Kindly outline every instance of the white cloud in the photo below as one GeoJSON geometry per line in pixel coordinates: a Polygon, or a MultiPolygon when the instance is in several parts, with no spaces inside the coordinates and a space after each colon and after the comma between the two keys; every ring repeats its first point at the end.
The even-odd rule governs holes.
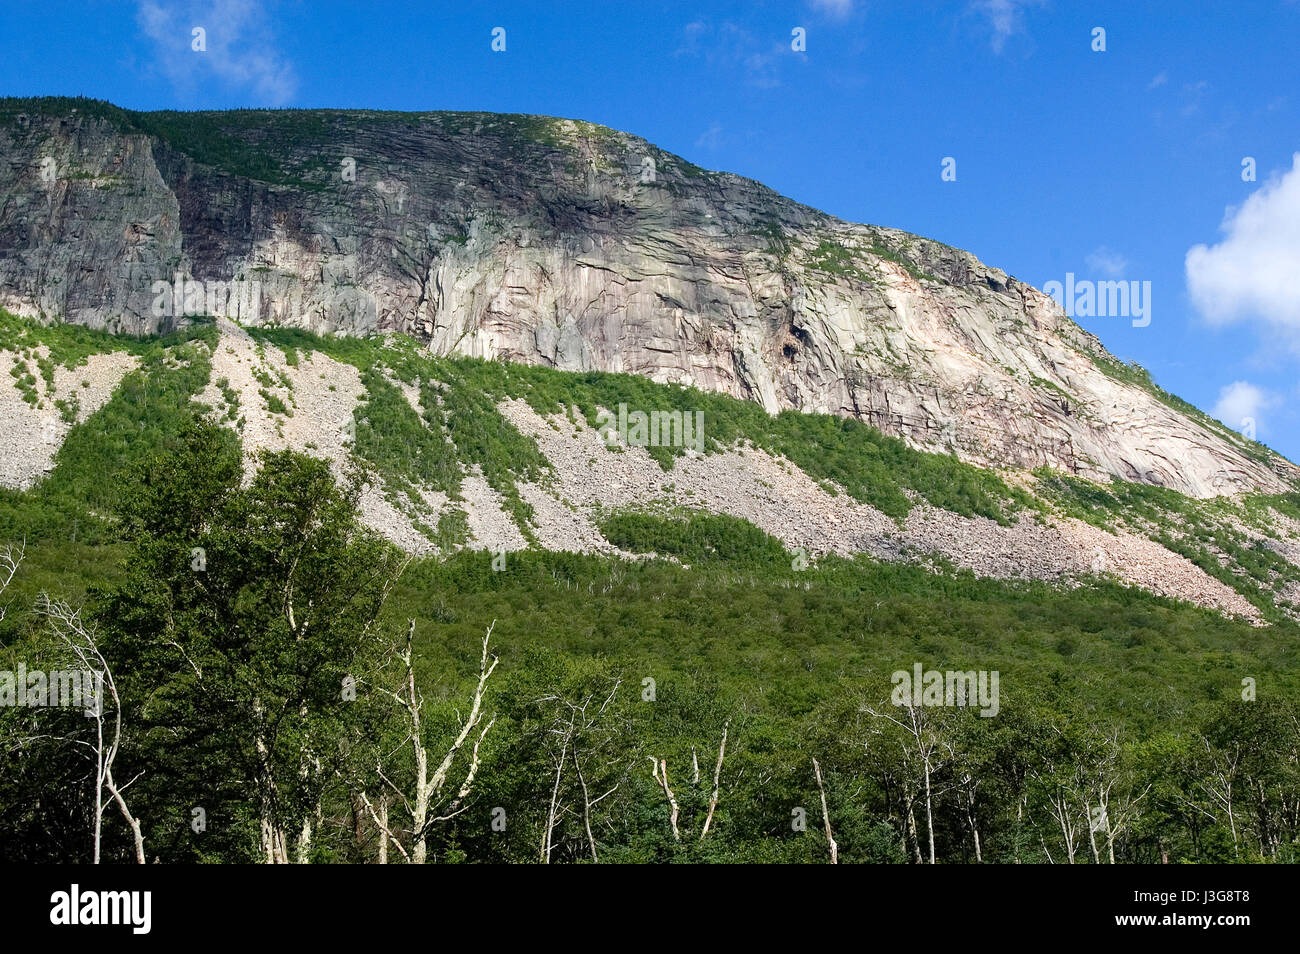
{"type": "Polygon", "coordinates": [[[1128,261],[1123,255],[1103,245],[1099,247],[1085,257],[1085,262],[1092,271],[1101,273],[1110,278],[1120,278],[1128,268],[1128,261]]]}
{"type": "Polygon", "coordinates": [[[1042,0],[973,0],[968,7],[968,11],[980,13],[986,17],[993,32],[991,43],[994,52],[1001,53],[1007,40],[1012,36],[1023,31],[1024,27],[1022,12],[1026,6],[1041,4],[1042,0]]]}
{"type": "Polygon", "coordinates": [[[811,6],[816,10],[831,17],[839,19],[845,18],[853,12],[854,0],[811,0],[811,6]]]}
{"type": "Polygon", "coordinates": [[[1212,411],[1213,416],[1235,430],[1239,430],[1246,426],[1247,419],[1254,422],[1257,428],[1264,412],[1280,404],[1280,398],[1275,394],[1266,391],[1246,381],[1236,381],[1221,389],[1218,400],[1212,411]]]}
{"type": "Polygon", "coordinates": [[[696,148],[711,150],[716,150],[723,144],[723,128],[719,123],[715,122],[710,124],[709,128],[696,139],[694,144],[696,148]]]}
{"type": "Polygon", "coordinates": [[[1146,88],[1149,91],[1157,88],[1166,84],[1168,80],[1167,72],[1163,71],[1152,78],[1146,88]]]}
{"type": "Polygon", "coordinates": [[[780,69],[782,58],[791,51],[788,42],[771,42],[766,44],[746,29],[731,22],[725,22],[716,28],[706,22],[697,21],[689,24],[683,30],[684,43],[674,53],[678,56],[702,57],[710,67],[739,75],[750,85],[762,88],[772,88],[781,85],[780,69]]]}
{"type": "Polygon", "coordinates": [[[1220,325],[1244,319],[1255,319],[1286,334],[1293,344],[1300,344],[1300,153],[1295,153],[1291,170],[1263,185],[1239,207],[1227,209],[1221,228],[1225,239],[1215,246],[1196,245],[1187,252],[1185,262],[1187,287],[1194,306],[1210,323],[1220,325]]]}
{"type": "Polygon", "coordinates": [[[298,79],[293,68],[274,47],[263,4],[248,0],[188,0],[164,5],[156,0],[140,0],[136,19],[143,33],[153,41],[157,67],[179,89],[188,92],[214,80],[227,89],[250,92],[261,105],[282,106],[292,99],[298,88],[298,79]],[[206,51],[191,49],[192,31],[197,26],[205,31],[206,51]]]}
{"type": "Polygon", "coordinates": [[[1203,80],[1184,84],[1182,91],[1183,104],[1179,111],[1181,116],[1190,117],[1200,112],[1205,94],[1209,87],[1209,83],[1203,80]]]}

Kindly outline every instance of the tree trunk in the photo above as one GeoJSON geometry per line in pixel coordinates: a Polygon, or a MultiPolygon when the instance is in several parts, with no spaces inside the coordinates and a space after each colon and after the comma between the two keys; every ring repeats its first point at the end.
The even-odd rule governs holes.
{"type": "Polygon", "coordinates": [[[1100,858],[1095,837],[1096,831],[1096,826],[1090,802],[1085,800],[1085,811],[1087,816],[1090,846],[1095,864],[1100,864],[1100,858]]]}
{"type": "Polygon", "coordinates": [[[598,864],[598,858],[596,844],[592,830],[590,810],[591,803],[587,785],[582,771],[575,741],[572,751],[573,759],[582,791],[583,797],[583,821],[593,862],[598,864]]]}
{"type": "Polygon", "coordinates": [[[541,863],[549,864],[552,847],[552,837],[557,811],[558,794],[561,782],[563,765],[568,753],[568,747],[573,728],[571,723],[570,728],[570,734],[565,736],[560,757],[557,761],[557,770],[547,819],[541,847],[541,863]]]}
{"type": "Polygon", "coordinates": [[[980,836],[974,810],[974,799],[968,796],[967,805],[967,814],[968,824],[972,832],[976,859],[977,863],[982,863],[982,856],[980,836]]]}
{"type": "Polygon", "coordinates": [[[907,830],[913,847],[914,863],[922,865],[923,859],[914,809],[914,798],[905,793],[907,812],[906,810],[907,830]]]}
{"type": "Polygon", "coordinates": [[[932,806],[932,797],[929,760],[925,759],[924,764],[927,826],[929,847],[929,864],[935,864],[935,845],[932,806]]]}
{"type": "Polygon", "coordinates": [[[827,803],[822,776],[817,759],[813,758],[813,764],[821,801],[825,832],[827,839],[831,864],[838,864],[838,845],[833,836],[829,816],[827,803]]]}
{"type": "Polygon", "coordinates": [[[709,831],[719,799],[720,774],[722,767],[729,724],[729,720],[724,726],[715,769],[713,790],[708,809],[707,816],[702,829],[700,838],[701,842],[709,831]]]}
{"type": "Polygon", "coordinates": [[[654,768],[652,773],[655,780],[659,781],[670,806],[670,824],[673,835],[675,841],[680,841],[680,831],[678,826],[679,806],[675,796],[669,786],[667,776],[666,759],[656,760],[653,756],[649,756],[654,768]]]}

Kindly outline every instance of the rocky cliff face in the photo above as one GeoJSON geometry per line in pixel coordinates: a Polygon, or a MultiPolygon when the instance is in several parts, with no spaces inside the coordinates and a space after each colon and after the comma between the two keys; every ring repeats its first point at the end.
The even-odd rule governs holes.
{"type": "Polygon", "coordinates": [[[165,331],[200,313],[335,333],[403,331],[439,351],[583,370],[623,371],[752,399],[773,412],[788,408],[852,415],[928,450],[947,450],[981,465],[1026,469],[1044,465],[1095,478],[1115,477],[1166,486],[1194,496],[1290,488],[1297,469],[1161,393],[1066,318],[1052,299],[964,252],[895,230],[842,222],[737,176],[707,172],[634,136],[576,121],[493,114],[314,111],[140,114],[85,100],[0,101],[0,305],[12,311],[131,333],[165,331]]]}

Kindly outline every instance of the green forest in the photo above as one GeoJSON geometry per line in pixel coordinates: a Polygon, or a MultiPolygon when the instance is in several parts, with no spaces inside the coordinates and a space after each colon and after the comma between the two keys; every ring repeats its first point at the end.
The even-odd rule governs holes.
{"type": "MultiPolygon", "coordinates": [[[[208,380],[213,328],[199,325],[165,338],[133,341],[60,326],[39,329],[0,314],[0,348],[22,352],[40,339],[53,363],[128,347],[141,361],[103,408],[70,431],[50,473],[30,491],[0,490],[0,673],[94,670],[106,674],[96,709],[0,704],[0,860],[21,862],[530,863],[589,862],[1170,863],[1295,862],[1300,842],[1300,631],[1282,612],[1258,626],[1096,577],[1075,586],[989,580],[943,565],[825,557],[811,562],[742,519],[690,510],[604,512],[600,532],[639,561],[530,549],[505,555],[455,548],[413,559],[362,526],[357,481],[340,485],[325,461],[293,451],[266,455],[246,482],[237,431],[207,422],[194,396],[208,380]],[[997,715],[970,706],[897,704],[894,673],[924,671],[998,673],[997,715]]],[[[398,380],[442,381],[447,442],[435,441],[382,374],[365,377],[370,401],[358,416],[356,456],[400,495],[400,475],[450,489],[470,461],[510,500],[514,479],[546,467],[535,446],[495,414],[493,396],[517,394],[549,412],[570,404],[586,414],[654,387],[657,402],[708,408],[722,443],[743,434],[898,517],[918,495],[955,510],[1002,520],[1049,505],[1104,526],[1136,513],[1151,523],[1205,518],[1209,505],[1129,484],[1106,489],[1044,474],[1037,497],[946,456],[922,454],[861,424],[808,415],[768,417],[753,406],[615,375],[577,375],[387,350],[382,358],[398,380]]],[[[265,344],[292,352],[325,347],[373,372],[381,344],[267,331],[265,344]]],[[[1254,597],[1281,559],[1239,543],[1239,564],[1259,576],[1214,568],[1254,597]]],[[[40,402],[45,372],[32,357],[30,378],[14,384],[40,402]]],[[[1177,541],[1191,558],[1211,562],[1191,535],[1177,541]]],[[[452,544],[464,528],[438,527],[452,544]]]]}
{"type": "Polygon", "coordinates": [[[93,651],[111,675],[102,724],[108,755],[95,751],[97,721],[79,710],[0,708],[6,768],[0,781],[0,853],[9,861],[91,861],[98,805],[103,861],[476,862],[1208,862],[1295,861],[1300,788],[1295,629],[1285,625],[1257,628],[1111,584],[1065,590],[1038,583],[1006,584],[906,565],[827,559],[807,568],[754,527],[713,515],[612,517],[605,529],[621,546],[678,557],[637,563],[529,550],[506,558],[464,550],[448,559],[409,560],[359,525],[354,500],[320,461],[290,452],[268,456],[254,482],[241,487],[239,451],[225,429],[192,423],[123,496],[119,542],[57,545],[10,542],[2,668],[61,670],[93,651]],[[993,719],[969,708],[893,706],[890,673],[913,667],[1000,672],[1001,707],[993,719]]]}

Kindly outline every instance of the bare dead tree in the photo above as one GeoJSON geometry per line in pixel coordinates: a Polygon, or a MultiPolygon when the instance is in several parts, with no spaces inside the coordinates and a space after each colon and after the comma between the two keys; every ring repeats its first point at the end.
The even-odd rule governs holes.
{"type": "Polygon", "coordinates": [[[598,863],[599,859],[594,835],[591,824],[591,809],[592,805],[590,794],[582,768],[576,744],[572,748],[573,760],[581,788],[583,800],[583,823],[593,863],[598,863]]]}
{"type": "MultiPolygon", "coordinates": [[[[584,828],[593,862],[599,861],[596,843],[592,828],[592,809],[618,789],[623,781],[621,777],[603,793],[593,799],[590,795],[583,767],[583,761],[579,754],[579,743],[586,749],[586,740],[602,720],[613,702],[621,684],[619,679],[593,716],[588,717],[588,710],[593,700],[589,696],[576,711],[579,728],[572,741],[571,753],[582,791],[584,828]]],[[[605,767],[612,765],[617,758],[604,760],[605,767]]],[[[595,750],[594,755],[600,756],[599,752],[595,750]]],[[[596,747],[601,745],[598,739],[596,747]]]]}
{"type": "Polygon", "coordinates": [[[722,768],[730,720],[728,719],[723,728],[715,769],[713,788],[706,819],[702,828],[700,838],[701,842],[706,837],[711,826],[719,798],[720,777],[722,768]]]}
{"type": "MultiPolygon", "coordinates": [[[[8,544],[0,549],[0,596],[2,596],[9,586],[16,575],[25,557],[25,541],[18,545],[8,544]]],[[[8,608],[8,604],[0,604],[0,622],[5,619],[8,608]]]]}
{"type": "Polygon", "coordinates": [[[1078,849],[1078,828],[1072,794],[1065,788],[1059,786],[1048,792],[1047,800],[1051,810],[1051,815],[1060,829],[1066,852],[1067,863],[1074,864],[1078,849]]]}
{"type": "Polygon", "coordinates": [[[1103,792],[1101,801],[1102,819],[1105,825],[1106,846],[1108,861],[1112,865],[1116,863],[1114,847],[1116,842],[1132,825],[1140,814],[1140,804],[1150,792],[1150,784],[1140,793],[1135,794],[1131,791],[1125,791],[1116,796],[1111,793],[1112,783],[1108,781],[1103,792]]]}
{"type": "Polygon", "coordinates": [[[112,772],[122,742],[122,707],[116,684],[109,666],[98,646],[93,626],[84,622],[79,611],[60,601],[52,600],[43,592],[37,600],[37,612],[49,622],[54,633],[73,656],[82,670],[94,680],[97,688],[91,712],[95,722],[95,741],[89,742],[74,738],[70,740],[90,749],[96,767],[93,857],[97,865],[101,859],[102,817],[105,809],[104,796],[105,791],[119,810],[131,832],[137,864],[146,864],[145,851],[141,823],[131,811],[124,797],[125,790],[134,782],[134,778],[119,787],[112,772]],[[109,697],[113,712],[108,738],[105,734],[104,693],[109,697]]]}
{"type": "Polygon", "coordinates": [[[978,793],[982,780],[968,753],[962,750],[949,739],[944,739],[942,744],[948,753],[952,767],[953,787],[956,791],[972,837],[976,863],[983,863],[982,845],[977,812],[978,793]]]}
{"type": "Polygon", "coordinates": [[[666,760],[661,758],[656,761],[655,757],[649,756],[652,763],[652,776],[661,786],[670,807],[670,824],[673,836],[675,841],[680,841],[681,837],[678,822],[680,811],[679,805],[674,794],[669,786],[666,760]]]}
{"type": "MultiPolygon", "coordinates": [[[[666,759],[649,756],[652,763],[652,777],[660,786],[664,793],[670,809],[670,827],[676,841],[681,841],[681,829],[679,825],[680,805],[669,785],[666,759]]],[[[730,721],[729,718],[724,724],[720,741],[713,779],[713,787],[708,805],[707,814],[702,825],[699,840],[703,841],[711,829],[716,810],[720,797],[720,782],[730,721]]],[[[698,760],[693,747],[692,752],[693,776],[698,781],[698,760]]]]}
{"type": "Polygon", "coordinates": [[[412,856],[406,851],[401,842],[389,827],[388,800],[386,796],[381,797],[378,809],[372,804],[366,792],[362,791],[358,796],[380,832],[380,843],[378,849],[378,860],[380,864],[387,864],[388,858],[388,846],[390,842],[409,864],[412,856]]]}
{"type": "MultiPolygon", "coordinates": [[[[1029,776],[1040,788],[1050,816],[1060,832],[1065,851],[1066,864],[1074,864],[1079,845],[1078,806],[1080,786],[1074,772],[1075,766],[1061,766],[1052,757],[1046,756],[1039,765],[1030,770],[1029,776]]],[[[1047,847],[1045,838],[1040,831],[1040,842],[1050,864],[1055,862],[1047,847]]],[[[1090,820],[1085,816],[1085,825],[1090,820]]]]}
{"type": "MultiPolygon", "coordinates": [[[[1135,792],[1132,775],[1123,764],[1119,730],[1091,728],[1059,758],[1046,756],[1041,766],[1030,771],[1029,776],[1041,786],[1048,813],[1061,835],[1067,864],[1075,863],[1080,839],[1086,829],[1088,847],[1094,864],[1115,863],[1115,845],[1138,817],[1140,806],[1151,788],[1135,792]]],[[[1063,731],[1054,724],[1053,729],[1063,737],[1063,731]]]]}
{"type": "MultiPolygon", "coordinates": [[[[1091,805],[1086,806],[1090,812],[1090,831],[1101,831],[1105,839],[1105,847],[1108,863],[1115,864],[1115,843],[1138,816],[1140,805],[1150,790],[1150,784],[1140,793],[1134,793],[1131,775],[1121,763],[1121,745],[1118,730],[1113,728],[1103,737],[1104,753],[1093,770],[1093,794],[1098,806],[1095,815],[1091,813],[1091,805]]],[[[1094,847],[1094,858],[1099,861],[1101,857],[1094,847]]]]}
{"type": "Polygon", "coordinates": [[[561,731],[562,743],[559,755],[555,760],[556,772],[547,819],[544,827],[540,852],[541,863],[549,864],[553,845],[553,836],[557,820],[557,810],[560,805],[559,796],[564,766],[575,729],[574,721],[571,713],[569,721],[561,731]]]}
{"type": "Polygon", "coordinates": [[[556,768],[547,815],[541,838],[539,861],[550,864],[555,844],[555,832],[566,814],[578,815],[578,811],[569,809],[565,802],[567,796],[563,782],[567,763],[572,763],[578,782],[578,796],[581,800],[581,819],[588,852],[594,862],[600,861],[593,825],[593,809],[618,789],[627,770],[623,769],[613,784],[598,796],[592,797],[590,782],[608,785],[607,771],[624,759],[616,752],[611,759],[602,752],[618,730],[618,724],[610,725],[607,719],[621,685],[621,679],[616,679],[603,698],[597,693],[586,692],[577,701],[555,693],[538,699],[537,704],[555,704],[556,713],[547,733],[561,741],[557,755],[552,748],[552,757],[556,768]]]}
{"type": "MultiPolygon", "coordinates": [[[[934,789],[934,776],[946,763],[944,752],[949,751],[943,743],[940,727],[925,706],[910,704],[895,707],[903,713],[897,717],[883,707],[879,709],[865,705],[861,708],[874,718],[892,724],[903,731],[906,741],[903,750],[905,761],[919,767],[923,783],[928,841],[928,863],[935,864],[934,800],[937,794],[934,789]]],[[[909,825],[915,830],[915,822],[909,815],[909,825]]]]}
{"type": "MultiPolygon", "coordinates": [[[[957,771],[956,780],[957,787],[961,793],[962,803],[968,826],[972,834],[976,863],[983,863],[981,839],[976,810],[978,789],[981,781],[967,764],[962,763],[957,771]]],[[[956,753],[952,752],[956,760],[956,753]]]]}
{"type": "Polygon", "coordinates": [[[404,806],[410,819],[411,849],[407,851],[388,823],[388,796],[381,799],[377,809],[364,790],[358,796],[381,834],[380,845],[381,862],[386,861],[387,846],[390,842],[409,864],[426,863],[428,836],[434,825],[450,820],[464,810],[464,802],[471,793],[480,763],[480,748],[495,722],[495,715],[483,725],[483,702],[487,685],[498,664],[498,658],[489,651],[495,622],[488,626],[482,644],[478,677],[471,699],[470,710],[436,768],[430,773],[430,751],[425,741],[424,698],[416,685],[413,646],[415,619],[410,619],[404,645],[394,653],[402,668],[401,686],[397,691],[378,686],[378,691],[392,700],[401,709],[408,731],[399,748],[411,743],[414,764],[414,782],[410,796],[388,778],[381,760],[376,769],[379,778],[404,806]],[[466,774],[451,801],[444,806],[434,806],[445,786],[457,757],[480,724],[481,728],[473,742],[466,774]]]}
{"type": "MultiPolygon", "coordinates": [[[[1101,821],[1101,812],[1093,807],[1099,773],[1099,767],[1105,756],[1096,746],[1096,738],[1090,736],[1070,742],[1058,755],[1045,754],[1038,765],[1028,775],[1040,786],[1047,811],[1061,835],[1066,863],[1075,864],[1083,834],[1087,831],[1088,845],[1095,863],[1101,863],[1096,837],[1101,821]]],[[[1070,736],[1064,728],[1053,724],[1052,729],[1058,740],[1069,740],[1070,736]]]]}
{"type": "Polygon", "coordinates": [[[1200,739],[1206,753],[1210,779],[1199,784],[1213,804],[1224,812],[1228,821],[1234,844],[1234,852],[1239,856],[1239,833],[1234,809],[1235,801],[1234,789],[1238,778],[1241,758],[1240,743],[1233,742],[1231,749],[1215,747],[1203,734],[1200,739]]]}
{"type": "Polygon", "coordinates": [[[827,801],[823,780],[819,764],[815,756],[812,760],[820,796],[824,825],[830,856],[830,864],[838,864],[838,845],[833,835],[829,817],[827,801]]]}

